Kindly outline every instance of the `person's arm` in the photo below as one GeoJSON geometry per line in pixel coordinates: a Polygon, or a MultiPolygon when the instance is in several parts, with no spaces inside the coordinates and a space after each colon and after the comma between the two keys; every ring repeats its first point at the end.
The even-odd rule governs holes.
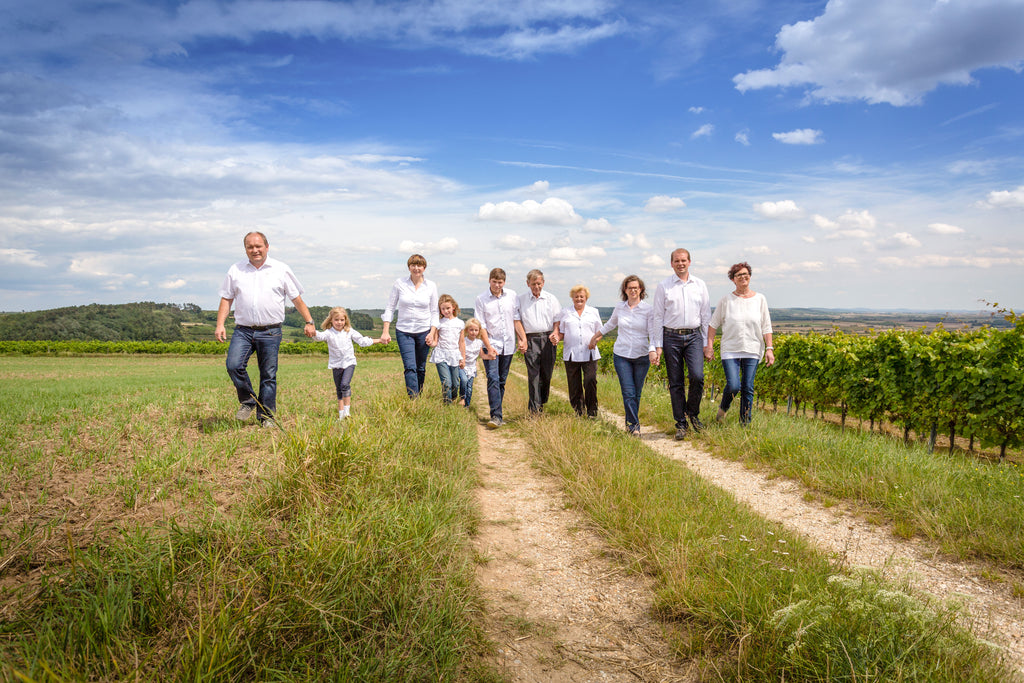
{"type": "Polygon", "coordinates": [[[520,319],[514,319],[514,326],[517,342],[518,349],[521,353],[525,353],[527,348],[527,340],[524,326],[522,324],[520,319]]]}
{"type": "Polygon", "coordinates": [[[480,338],[483,343],[484,350],[485,350],[488,357],[487,360],[491,360],[497,357],[497,353],[490,344],[489,337],[485,328],[481,327],[480,338]]]}
{"type": "Polygon", "coordinates": [[[227,317],[230,311],[234,299],[221,298],[218,310],[217,319],[215,330],[215,339],[222,342],[226,341],[226,334],[225,325],[227,317]]]}
{"type": "Polygon", "coordinates": [[[665,291],[660,283],[656,289],[652,301],[652,331],[653,335],[651,340],[655,348],[655,356],[654,363],[659,365],[663,350],[663,341],[665,306],[665,291]]]}
{"type": "Polygon", "coordinates": [[[380,342],[384,344],[390,343],[391,339],[389,332],[391,322],[398,304],[400,292],[398,280],[396,281],[391,290],[386,307],[381,316],[383,322],[382,331],[380,342]]]}
{"type": "Polygon", "coordinates": [[[704,350],[704,355],[706,360],[710,361],[714,359],[714,349],[713,344],[716,334],[716,328],[709,325],[707,335],[707,341],[704,350]]]}
{"type": "Polygon", "coordinates": [[[308,308],[302,299],[300,295],[291,300],[296,309],[300,314],[305,322],[303,330],[305,335],[308,337],[314,337],[316,333],[316,328],[308,308]]]}
{"type": "Polygon", "coordinates": [[[773,345],[773,334],[771,332],[764,334],[764,338],[766,347],[765,353],[766,365],[770,366],[774,364],[775,360],[773,345]]]}
{"type": "Polygon", "coordinates": [[[466,356],[465,333],[464,329],[460,330],[459,341],[458,343],[460,355],[460,360],[459,367],[464,369],[466,366],[466,356]]]}
{"type": "Polygon", "coordinates": [[[770,366],[774,364],[775,358],[773,344],[773,337],[769,310],[766,299],[762,297],[761,305],[762,311],[762,330],[764,330],[765,349],[765,354],[766,364],[770,366]]]}

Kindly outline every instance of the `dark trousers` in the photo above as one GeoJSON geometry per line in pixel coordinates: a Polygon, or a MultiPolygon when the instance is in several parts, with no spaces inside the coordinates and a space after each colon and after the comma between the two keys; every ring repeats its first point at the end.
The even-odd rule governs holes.
{"type": "Polygon", "coordinates": [[[570,403],[577,414],[581,416],[586,412],[587,417],[597,417],[598,413],[597,384],[597,374],[598,362],[593,360],[582,362],[564,361],[566,373],[570,403]]]}
{"type": "Polygon", "coordinates": [[[672,410],[676,428],[686,428],[687,418],[698,419],[704,384],[704,375],[703,336],[699,329],[692,333],[681,334],[664,329],[663,334],[663,354],[666,366],[672,410]],[[687,381],[689,386],[688,395],[686,389],[687,381]]]}
{"type": "Polygon", "coordinates": [[[487,382],[487,390],[491,420],[503,420],[502,405],[506,381],[512,362],[513,354],[500,355],[495,359],[483,361],[487,382]]]}
{"type": "Polygon", "coordinates": [[[524,357],[527,369],[529,398],[528,406],[530,413],[540,413],[549,398],[551,380],[556,361],[556,347],[549,339],[549,333],[527,333],[527,345],[524,357]]]}
{"type": "Polygon", "coordinates": [[[277,327],[265,330],[257,330],[251,327],[238,325],[233,331],[226,358],[227,371],[236,390],[239,403],[256,407],[257,419],[272,418],[276,410],[276,376],[278,365],[278,354],[282,336],[281,328],[277,327]],[[248,360],[254,352],[257,357],[260,378],[258,395],[254,392],[247,370],[248,360]]]}
{"type": "Polygon", "coordinates": [[[404,368],[404,377],[408,395],[412,398],[417,397],[424,387],[427,360],[430,350],[426,343],[427,331],[416,333],[406,333],[399,329],[396,333],[396,338],[404,368]]]}

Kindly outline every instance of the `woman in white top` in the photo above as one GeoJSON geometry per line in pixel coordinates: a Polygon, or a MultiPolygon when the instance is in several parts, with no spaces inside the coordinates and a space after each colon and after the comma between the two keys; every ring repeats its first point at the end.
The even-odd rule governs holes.
{"type": "Polygon", "coordinates": [[[613,349],[613,362],[620,383],[627,429],[631,435],[640,437],[640,426],[638,413],[640,399],[650,364],[658,362],[654,337],[653,307],[644,300],[647,296],[644,282],[636,275],[628,275],[620,285],[621,302],[615,307],[610,318],[592,339],[594,346],[606,334],[617,327],[619,331],[613,349]]]}
{"type": "Polygon", "coordinates": [[[563,359],[566,372],[570,402],[577,415],[583,416],[584,408],[588,417],[596,418],[598,413],[597,384],[597,360],[601,357],[593,337],[601,330],[602,321],[596,308],[585,305],[590,295],[589,289],[582,285],[576,285],[569,291],[573,306],[562,309],[554,323],[554,329],[550,337],[553,343],[563,340],[563,359]]]}
{"type": "Polygon", "coordinates": [[[381,338],[383,343],[389,343],[391,339],[389,332],[391,320],[397,310],[396,337],[403,363],[406,388],[411,399],[417,397],[424,386],[426,364],[430,348],[436,344],[439,320],[438,307],[438,290],[433,282],[425,278],[426,259],[418,254],[413,254],[407,262],[410,276],[397,279],[393,285],[386,307],[381,317],[384,323],[381,338]]]}
{"type": "Polygon", "coordinates": [[[754,383],[757,368],[763,354],[767,365],[773,365],[775,360],[772,342],[772,329],[767,301],[764,296],[750,289],[752,270],[748,263],[743,262],[732,265],[727,274],[735,285],[735,290],[720,300],[710,321],[704,358],[713,361],[716,329],[723,330],[720,345],[721,360],[726,377],[726,386],[717,416],[718,421],[723,420],[736,394],[740,392],[740,423],[747,426],[752,418],[754,383]]]}

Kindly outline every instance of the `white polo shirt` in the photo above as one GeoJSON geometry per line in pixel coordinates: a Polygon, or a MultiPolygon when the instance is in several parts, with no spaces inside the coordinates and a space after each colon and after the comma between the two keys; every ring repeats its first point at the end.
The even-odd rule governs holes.
{"type": "Polygon", "coordinates": [[[247,260],[232,265],[224,279],[218,293],[221,298],[233,301],[233,305],[236,324],[244,326],[262,326],[280,324],[284,322],[286,302],[300,297],[304,290],[291,269],[281,261],[268,257],[260,268],[256,268],[247,260]]]}

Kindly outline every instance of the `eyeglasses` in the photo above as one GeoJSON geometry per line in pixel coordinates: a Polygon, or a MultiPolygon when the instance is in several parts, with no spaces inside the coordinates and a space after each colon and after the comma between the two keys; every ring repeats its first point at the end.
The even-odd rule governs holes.
{"type": "Polygon", "coordinates": [[[745,278],[749,278],[751,277],[750,273],[744,273],[746,272],[742,273],[738,273],[734,275],[734,279],[745,278]]]}

